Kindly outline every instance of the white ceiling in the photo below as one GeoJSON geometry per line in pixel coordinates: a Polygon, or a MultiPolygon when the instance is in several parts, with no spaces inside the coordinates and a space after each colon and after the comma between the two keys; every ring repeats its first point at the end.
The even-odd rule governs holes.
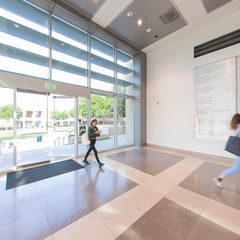
{"type": "MultiPolygon", "coordinates": [[[[145,53],[153,50],[158,47],[162,46],[170,42],[195,30],[219,19],[240,9],[240,0],[233,0],[211,12],[207,13],[206,9],[204,7],[202,0],[169,0],[174,7],[176,8],[183,18],[186,21],[187,25],[168,33],[169,34],[160,39],[155,39],[153,43],[142,49],[145,53]]],[[[100,25],[105,28],[109,28],[112,31],[111,26],[116,26],[116,22],[121,21],[123,25],[119,24],[120,28],[124,27],[123,14],[127,15],[126,14],[126,10],[131,9],[131,6],[137,6],[140,1],[141,0],[87,0],[91,2],[99,3],[99,8],[92,17],[91,15],[92,20],[100,25]]],[[[149,1],[149,8],[151,2],[155,1],[155,3],[162,4],[164,0],[158,0],[159,2],[155,0],[145,0],[146,2],[149,1]]],[[[128,26],[132,34],[133,30],[138,31],[137,26],[133,25],[132,26],[128,26]]],[[[141,37],[147,39],[148,36],[146,32],[142,31],[141,37]],[[146,33],[146,36],[142,35],[146,33]]],[[[126,30],[122,37],[128,40],[128,35],[126,30]]],[[[78,2],[79,9],[81,10],[81,1],[74,0],[78,2]]],[[[115,33],[121,32],[122,29],[116,29],[115,33]]],[[[211,2],[217,1],[215,0],[205,0],[211,2]]],[[[230,1],[228,0],[218,0],[224,2],[230,1]]],[[[73,0],[66,0],[66,2],[73,1],[73,0]]],[[[239,17],[239,25],[240,23],[240,15],[239,17]]],[[[139,39],[139,36],[136,38],[139,39]]],[[[137,41],[136,44],[137,47],[137,41]]]]}

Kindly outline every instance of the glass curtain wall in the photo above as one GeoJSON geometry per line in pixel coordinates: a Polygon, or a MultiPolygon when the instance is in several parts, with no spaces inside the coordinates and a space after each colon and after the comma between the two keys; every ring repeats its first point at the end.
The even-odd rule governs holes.
{"type": "Polygon", "coordinates": [[[100,131],[101,129],[101,134],[97,139],[97,147],[100,151],[114,148],[114,97],[110,95],[91,94],[91,117],[92,119],[96,118],[99,122],[98,127],[100,131]]]}
{"type": "Polygon", "coordinates": [[[91,37],[91,88],[107,91],[113,92],[114,90],[115,83],[114,72],[114,47],[94,37],[91,37]]]}
{"type": "MultiPolygon", "coordinates": [[[[78,97],[79,111],[79,138],[81,135],[80,126],[84,125],[88,127],[90,119],[99,118],[99,127],[102,131],[102,136],[97,143],[100,150],[110,149],[118,146],[133,145],[133,129],[134,83],[134,57],[90,34],[77,27],[73,24],[53,14],[49,17],[49,13],[23,0],[11,0],[11,5],[8,0],[0,0],[0,32],[1,36],[0,41],[0,71],[5,72],[12,73],[16,75],[26,75],[35,78],[65,83],[66,84],[73,84],[77,87],[90,87],[92,91],[91,99],[78,97]]],[[[7,141],[3,135],[8,131],[8,135],[13,137],[12,128],[8,127],[6,131],[1,135],[1,147],[3,144],[3,140],[7,141]]],[[[8,101],[3,101],[0,106],[9,105],[8,101]]],[[[78,148],[80,154],[85,151],[78,148]]],[[[13,124],[13,118],[8,124],[13,124]]],[[[14,150],[9,148],[8,152],[14,150]]],[[[3,146],[0,150],[3,152],[3,146]]]]}
{"type": "Polygon", "coordinates": [[[121,94],[132,95],[134,94],[134,58],[123,52],[119,50],[117,50],[117,92],[121,94]]]}
{"type": "MultiPolygon", "coordinates": [[[[14,124],[14,90],[6,88],[0,88],[0,170],[11,169],[14,165],[14,147],[13,143],[14,137],[14,128],[13,130],[14,124]]],[[[18,108],[16,110],[16,116],[18,120],[22,115],[22,109],[18,108]]]]}
{"type": "Polygon", "coordinates": [[[134,126],[134,116],[133,99],[129,97],[118,97],[117,100],[117,146],[122,146],[129,145],[133,144],[134,140],[134,130],[133,132],[134,126]]]}
{"type": "Polygon", "coordinates": [[[73,84],[81,86],[87,86],[87,74],[88,76],[87,67],[87,35],[86,33],[63,21],[56,17],[52,17],[52,80],[73,84]]]}
{"type": "Polygon", "coordinates": [[[10,72],[46,79],[48,79],[48,57],[49,53],[48,46],[49,29],[48,28],[49,14],[21,0],[0,0],[0,35],[1,33],[0,42],[0,70],[10,72]]]}

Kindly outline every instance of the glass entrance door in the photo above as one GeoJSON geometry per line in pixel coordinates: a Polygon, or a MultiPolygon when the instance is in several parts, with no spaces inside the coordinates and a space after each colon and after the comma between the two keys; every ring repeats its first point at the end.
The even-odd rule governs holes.
{"type": "Polygon", "coordinates": [[[18,166],[36,163],[49,160],[51,159],[51,147],[52,143],[50,138],[49,138],[47,122],[48,96],[45,94],[41,94],[39,93],[22,91],[18,90],[16,94],[16,103],[17,109],[21,109],[21,115],[17,118],[16,125],[16,136],[17,162],[18,166]]]}
{"type": "Polygon", "coordinates": [[[25,91],[17,91],[16,100],[17,109],[21,109],[22,114],[18,118],[16,122],[16,134],[17,164],[18,166],[37,163],[52,160],[58,160],[68,158],[75,156],[74,139],[74,134],[75,128],[74,124],[75,110],[75,98],[72,98],[65,96],[53,94],[40,93],[25,91]]]}
{"type": "Polygon", "coordinates": [[[75,139],[75,113],[76,115],[75,103],[76,99],[73,97],[69,97],[61,95],[56,95],[52,94],[49,96],[48,107],[48,132],[49,136],[52,140],[51,156],[51,160],[56,160],[76,156],[75,139]]]}
{"type": "MultiPolygon", "coordinates": [[[[2,171],[13,168],[15,164],[14,163],[14,137],[14,91],[13,89],[3,88],[1,86],[0,91],[0,171],[2,171]]],[[[16,115],[17,119],[21,114],[21,109],[17,109],[16,115]]]]}

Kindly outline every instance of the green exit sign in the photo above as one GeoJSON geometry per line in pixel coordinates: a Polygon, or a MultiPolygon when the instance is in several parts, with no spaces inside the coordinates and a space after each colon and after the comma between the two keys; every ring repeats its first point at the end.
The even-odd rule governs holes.
{"type": "Polygon", "coordinates": [[[56,84],[52,83],[45,83],[45,89],[50,90],[56,90],[56,84]]]}

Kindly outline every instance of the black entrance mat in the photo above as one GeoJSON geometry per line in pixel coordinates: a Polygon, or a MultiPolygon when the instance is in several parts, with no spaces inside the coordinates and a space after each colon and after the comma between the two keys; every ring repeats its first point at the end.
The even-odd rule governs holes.
{"type": "Polygon", "coordinates": [[[83,168],[82,166],[73,160],[67,160],[63,161],[46,165],[29,169],[8,173],[7,176],[6,190],[14,188],[20,186],[38,181],[52,177],[83,168]]]}

